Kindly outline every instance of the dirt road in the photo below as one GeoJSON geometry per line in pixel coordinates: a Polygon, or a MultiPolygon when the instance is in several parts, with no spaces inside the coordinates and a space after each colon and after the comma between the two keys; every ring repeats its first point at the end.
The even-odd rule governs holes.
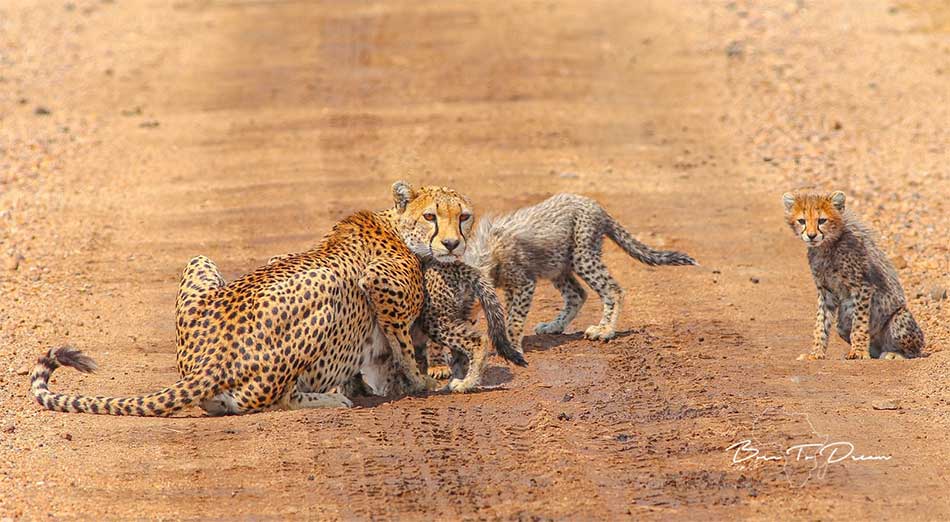
{"type": "MultiPolygon", "coordinates": [[[[950,304],[940,291],[950,285],[950,173],[946,165],[950,128],[950,11],[940,2],[707,2],[369,2],[213,1],[144,2],[11,0],[0,5],[0,285],[0,516],[16,519],[402,519],[604,519],[948,519],[949,391],[950,304]],[[276,254],[309,248],[338,219],[357,209],[386,207],[390,183],[397,179],[454,186],[472,197],[482,213],[513,209],[565,190],[594,196],[646,243],[691,252],[702,267],[648,269],[609,245],[606,261],[628,292],[620,338],[603,345],[578,336],[599,314],[596,298],[588,302],[569,335],[527,337],[529,368],[492,367],[489,390],[463,396],[437,394],[338,411],[277,412],[232,418],[135,419],[49,413],[29,402],[26,372],[46,347],[70,342],[100,362],[98,375],[57,372],[53,388],[111,395],[144,393],[174,381],[174,301],[179,273],[190,256],[206,253],[234,278],[276,254]],[[815,298],[803,247],[782,224],[780,194],[802,185],[846,190],[853,208],[881,233],[881,243],[896,260],[913,310],[929,335],[928,357],[901,363],[843,361],[844,343],[834,339],[829,362],[796,362],[810,344],[815,298]],[[889,459],[836,461],[846,446],[831,446],[816,460],[783,450],[804,443],[852,443],[856,455],[889,459]],[[730,446],[745,439],[765,457],[735,464],[730,446]],[[873,409],[883,399],[899,409],[873,409]]],[[[529,325],[554,315],[560,299],[549,285],[541,285],[529,325]]]]}

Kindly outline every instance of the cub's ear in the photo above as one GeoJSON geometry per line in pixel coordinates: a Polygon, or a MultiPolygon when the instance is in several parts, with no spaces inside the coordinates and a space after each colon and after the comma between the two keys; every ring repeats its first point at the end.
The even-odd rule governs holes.
{"type": "Polygon", "coordinates": [[[409,183],[399,180],[392,185],[392,192],[395,205],[397,209],[401,212],[405,210],[407,205],[417,196],[416,192],[409,183]]]}
{"type": "Polygon", "coordinates": [[[785,192],[782,197],[784,205],[786,212],[790,211],[795,203],[795,198],[793,194],[785,192]]]}
{"type": "Polygon", "coordinates": [[[839,211],[843,211],[845,207],[846,195],[841,191],[835,191],[830,195],[830,199],[834,207],[839,211]]]}

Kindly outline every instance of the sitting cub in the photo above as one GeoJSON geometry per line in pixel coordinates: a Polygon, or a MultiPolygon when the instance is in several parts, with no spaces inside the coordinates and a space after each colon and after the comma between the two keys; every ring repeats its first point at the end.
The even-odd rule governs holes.
{"type": "Polygon", "coordinates": [[[906,305],[906,300],[895,270],[885,255],[874,243],[871,232],[845,207],[845,194],[839,191],[828,195],[811,193],[784,194],[785,216],[789,226],[808,245],[808,260],[818,291],[818,308],[812,353],[800,355],[799,360],[826,359],[828,333],[835,313],[837,313],[837,332],[851,347],[846,359],[900,359],[917,356],[925,345],[924,336],[906,305]]]}

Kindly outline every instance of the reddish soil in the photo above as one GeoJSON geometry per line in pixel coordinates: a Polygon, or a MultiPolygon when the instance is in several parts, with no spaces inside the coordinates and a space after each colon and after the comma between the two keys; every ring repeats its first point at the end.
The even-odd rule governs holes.
{"type": "MultiPolygon", "coordinates": [[[[950,286],[948,144],[950,140],[950,12],[940,0],[905,2],[707,1],[485,2],[145,2],[9,0],[0,5],[0,392],[0,519],[525,519],[948,519],[950,323],[950,306],[940,290],[950,286]],[[26,372],[48,346],[73,343],[99,360],[99,374],[56,373],[53,389],[116,395],[142,394],[174,381],[174,301],[179,273],[190,256],[206,253],[232,278],[262,264],[271,255],[308,248],[342,216],[359,209],[386,207],[390,183],[397,179],[455,187],[471,196],[482,213],[514,209],[563,190],[594,196],[646,243],[690,252],[703,264],[696,268],[647,268],[610,245],[606,261],[628,292],[619,339],[600,345],[577,334],[598,317],[600,304],[592,298],[568,335],[527,337],[529,368],[492,367],[487,389],[468,395],[435,394],[336,410],[280,412],[225,418],[140,419],[50,413],[30,402],[26,372]],[[845,345],[835,338],[828,362],[795,361],[810,346],[815,300],[803,246],[782,223],[781,192],[803,186],[845,190],[897,263],[912,308],[929,337],[927,357],[906,362],[842,361],[845,345]],[[745,439],[771,457],[798,443],[851,442],[856,455],[887,456],[890,460],[795,459],[734,461],[729,446],[745,439]]],[[[551,286],[542,284],[530,317],[530,327],[554,314],[561,301],[551,286]]]]}

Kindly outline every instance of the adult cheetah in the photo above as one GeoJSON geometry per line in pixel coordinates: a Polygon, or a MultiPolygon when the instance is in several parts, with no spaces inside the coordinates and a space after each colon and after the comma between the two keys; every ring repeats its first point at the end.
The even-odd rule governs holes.
{"type": "MultiPolygon", "coordinates": [[[[417,252],[422,262],[424,286],[424,303],[420,314],[411,330],[419,366],[428,366],[428,347],[432,344],[435,351],[449,350],[453,356],[452,371],[445,367],[427,367],[428,373],[433,378],[455,377],[447,384],[447,389],[459,393],[472,390],[479,384],[493,350],[506,360],[521,366],[528,365],[522,354],[514,349],[507,335],[503,308],[490,282],[476,269],[458,260],[461,253],[455,240],[442,239],[442,243],[452,254],[442,255],[427,251],[417,252]],[[488,333],[487,338],[476,328],[474,318],[479,306],[484,312],[488,333]]],[[[385,395],[402,393],[402,373],[392,366],[391,352],[382,339],[372,352],[365,354],[361,377],[350,385],[355,393],[385,395]],[[361,380],[372,389],[367,389],[361,380]]],[[[475,218],[467,200],[453,197],[437,197],[430,200],[429,207],[423,214],[424,219],[433,220],[437,214],[458,214],[460,239],[467,243],[475,218]]],[[[286,254],[272,257],[268,263],[276,263],[298,254],[286,254]]],[[[405,194],[406,199],[412,199],[413,194],[405,194]]]]}
{"type": "Polygon", "coordinates": [[[339,222],[315,249],[266,265],[226,285],[213,261],[200,255],[190,261],[183,274],[176,306],[179,382],[152,394],[128,398],[95,397],[54,393],[48,389],[49,376],[58,366],[70,366],[86,373],[95,370],[95,362],[69,346],[51,350],[39,360],[31,374],[31,390],[37,402],[49,410],[117,415],[166,416],[196,404],[212,415],[250,413],[274,407],[303,408],[351,406],[348,397],[330,391],[350,381],[358,373],[365,352],[373,350],[384,336],[396,365],[408,382],[408,392],[435,388],[437,381],[420,373],[415,363],[410,328],[423,306],[422,275],[417,252],[443,258],[465,251],[457,214],[429,210],[433,198],[465,200],[459,193],[443,187],[413,187],[402,181],[393,184],[394,208],[381,212],[359,212],[339,222]]]}

